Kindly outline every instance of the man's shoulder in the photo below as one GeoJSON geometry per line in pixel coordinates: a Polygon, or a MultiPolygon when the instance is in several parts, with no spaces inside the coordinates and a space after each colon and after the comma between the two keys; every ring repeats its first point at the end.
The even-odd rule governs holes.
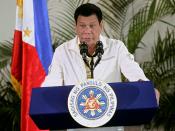
{"type": "Polygon", "coordinates": [[[110,46],[110,47],[113,46],[119,47],[124,45],[124,44],[121,40],[117,39],[104,36],[102,36],[102,40],[106,42],[106,44],[110,46]]]}
{"type": "Polygon", "coordinates": [[[72,47],[72,43],[76,42],[76,37],[74,37],[74,38],[63,43],[56,48],[55,51],[64,49],[68,49],[71,45],[72,47]]]}

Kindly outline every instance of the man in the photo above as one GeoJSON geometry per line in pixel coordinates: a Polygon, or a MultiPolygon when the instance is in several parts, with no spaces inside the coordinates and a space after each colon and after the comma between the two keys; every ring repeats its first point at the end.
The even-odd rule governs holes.
{"type": "Polygon", "coordinates": [[[86,42],[88,46],[88,50],[91,55],[93,54],[96,48],[96,42],[100,40],[103,43],[104,53],[100,62],[94,70],[94,79],[101,80],[107,83],[110,82],[121,82],[121,71],[129,81],[148,80],[145,76],[142,70],[136,62],[135,62],[132,54],[130,54],[125,46],[121,41],[107,38],[99,34],[102,32],[102,13],[100,9],[96,6],[92,4],[84,4],[77,8],[74,15],[75,20],[76,24],[75,29],[77,36],[73,39],[69,41],[64,43],[57,48],[54,54],[49,73],[42,85],[43,86],[54,86],[69,85],[73,85],[83,81],[87,80],[87,76],[88,69],[85,64],[80,53],[79,46],[80,42],[86,42]]]}
{"type": "MultiPolygon", "coordinates": [[[[73,39],[60,45],[55,51],[48,76],[47,76],[41,86],[52,86],[71,85],[75,85],[90,78],[90,73],[91,73],[89,69],[84,62],[80,53],[80,49],[79,45],[83,42],[87,43],[88,47],[88,51],[90,55],[94,55],[96,48],[96,42],[100,40],[103,44],[104,53],[100,62],[94,69],[94,79],[103,81],[107,83],[112,82],[121,82],[121,71],[125,77],[130,81],[137,81],[141,80],[146,81],[148,80],[139,66],[134,60],[133,55],[129,53],[127,49],[124,44],[120,40],[110,39],[101,35],[103,25],[102,18],[102,14],[101,10],[97,6],[93,4],[88,3],[82,5],[76,9],[74,16],[75,22],[75,29],[77,36],[73,39]]],[[[111,128],[111,130],[116,130],[116,128],[111,128]]],[[[98,59],[95,56],[94,60],[98,59]]],[[[90,60],[92,58],[87,58],[90,60]]]]}

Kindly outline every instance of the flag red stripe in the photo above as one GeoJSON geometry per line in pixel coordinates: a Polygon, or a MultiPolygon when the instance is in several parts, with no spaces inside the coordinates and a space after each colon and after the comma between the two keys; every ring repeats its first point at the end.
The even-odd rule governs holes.
{"type": "Polygon", "coordinates": [[[21,62],[22,58],[22,32],[17,30],[15,30],[14,35],[14,40],[13,44],[14,43],[13,47],[12,62],[11,69],[11,73],[21,85],[22,82],[22,69],[21,71],[22,67],[22,60],[21,62]]]}
{"type": "MultiPolygon", "coordinates": [[[[27,43],[23,42],[23,51],[22,68],[22,89],[22,100],[21,107],[22,105],[21,116],[21,121],[27,124],[21,124],[21,131],[25,131],[26,129],[29,131],[37,131],[37,127],[36,127],[34,123],[31,119],[29,115],[29,109],[31,93],[32,88],[39,87],[42,82],[44,79],[45,75],[46,75],[43,67],[37,53],[36,48],[27,43]]],[[[38,130],[39,131],[39,128],[38,130]]]]}

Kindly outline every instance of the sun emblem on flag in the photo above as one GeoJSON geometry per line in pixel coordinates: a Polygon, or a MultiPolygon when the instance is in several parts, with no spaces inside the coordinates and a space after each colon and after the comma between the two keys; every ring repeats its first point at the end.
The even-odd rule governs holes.
{"type": "Polygon", "coordinates": [[[83,109],[84,113],[88,113],[90,110],[90,115],[93,116],[97,113],[95,113],[96,110],[99,114],[100,113],[102,112],[101,107],[102,106],[106,103],[103,101],[98,100],[100,99],[102,95],[101,94],[97,94],[95,97],[94,92],[95,91],[91,90],[90,89],[89,94],[90,97],[85,96],[87,95],[82,95],[82,96],[85,101],[86,102],[82,102],[81,101],[80,106],[84,106],[84,111],[83,109]]]}
{"type": "Polygon", "coordinates": [[[23,17],[23,0],[17,0],[16,4],[18,8],[18,17],[22,19],[23,17]]]}

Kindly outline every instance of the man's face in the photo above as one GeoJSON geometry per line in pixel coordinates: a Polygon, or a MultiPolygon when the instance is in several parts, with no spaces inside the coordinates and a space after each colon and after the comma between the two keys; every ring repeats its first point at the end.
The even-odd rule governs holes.
{"type": "Polygon", "coordinates": [[[83,16],[78,16],[76,27],[76,33],[78,36],[81,42],[83,42],[83,41],[87,43],[90,47],[90,45],[95,45],[98,40],[99,40],[99,36],[102,30],[102,23],[103,22],[99,23],[97,18],[96,15],[92,15],[87,17],[83,16]]]}

